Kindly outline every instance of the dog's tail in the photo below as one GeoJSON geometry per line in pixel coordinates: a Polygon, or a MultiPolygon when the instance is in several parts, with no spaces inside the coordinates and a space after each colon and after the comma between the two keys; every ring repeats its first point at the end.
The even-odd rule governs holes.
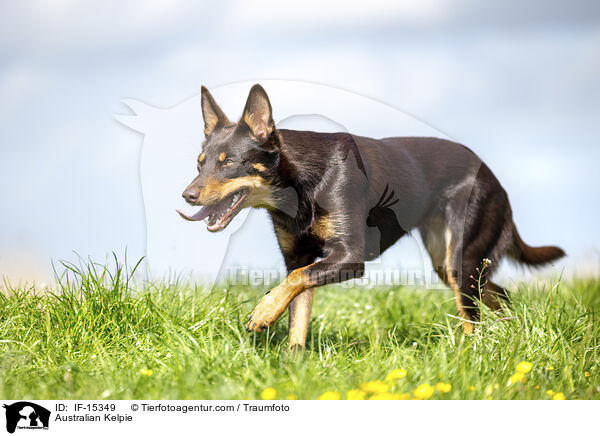
{"type": "Polygon", "coordinates": [[[566,254],[561,248],[554,246],[531,247],[522,240],[514,224],[513,225],[513,244],[512,257],[517,261],[534,267],[543,265],[561,258],[565,256],[566,254]]]}

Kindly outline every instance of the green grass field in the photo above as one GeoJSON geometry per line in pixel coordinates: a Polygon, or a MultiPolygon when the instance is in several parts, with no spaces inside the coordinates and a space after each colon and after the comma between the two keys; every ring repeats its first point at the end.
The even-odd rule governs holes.
{"type": "Polygon", "coordinates": [[[327,391],[329,396],[379,398],[484,399],[578,399],[600,399],[600,280],[594,279],[564,281],[541,278],[537,284],[523,284],[512,290],[513,304],[502,320],[488,312],[473,337],[465,337],[456,318],[451,291],[405,288],[345,289],[334,286],[317,290],[307,349],[302,355],[287,352],[287,315],[266,334],[247,334],[243,324],[265,289],[231,287],[208,290],[182,285],[155,284],[134,287],[124,269],[110,268],[100,266],[74,267],[51,292],[33,294],[30,289],[10,289],[0,296],[0,398],[11,399],[242,399],[279,398],[316,399],[327,391]],[[515,370],[521,361],[531,362],[531,370],[523,363],[521,375],[515,370]],[[386,376],[396,368],[397,379],[386,381],[386,376]]]}

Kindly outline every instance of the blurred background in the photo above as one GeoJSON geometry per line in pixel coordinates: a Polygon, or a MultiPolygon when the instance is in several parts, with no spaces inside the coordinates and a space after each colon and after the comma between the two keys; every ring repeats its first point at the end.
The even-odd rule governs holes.
{"type": "MultiPolygon", "coordinates": [[[[330,86],[371,98],[407,113],[445,135],[470,147],[491,167],[509,194],[520,233],[530,245],[552,243],[562,246],[570,256],[559,266],[573,273],[597,273],[600,243],[597,164],[600,160],[600,4],[592,0],[479,2],[474,0],[444,1],[369,1],[367,5],[310,0],[294,5],[263,1],[194,3],[175,0],[86,3],[66,0],[2,2],[0,12],[0,275],[14,281],[47,281],[52,278],[51,259],[74,259],[76,253],[102,261],[109,252],[123,253],[126,247],[132,262],[145,254],[146,229],[139,170],[142,136],[115,121],[113,114],[129,112],[119,101],[130,97],[166,109],[199,94],[201,84],[213,89],[234,82],[278,79],[308,82],[330,86]]],[[[271,252],[275,264],[281,263],[278,252],[271,252]]],[[[246,95],[240,95],[240,111],[246,95]]]]}

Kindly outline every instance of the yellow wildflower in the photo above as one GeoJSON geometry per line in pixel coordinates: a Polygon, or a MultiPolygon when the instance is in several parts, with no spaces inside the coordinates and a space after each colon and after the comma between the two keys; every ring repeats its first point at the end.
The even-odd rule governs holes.
{"type": "Polygon", "coordinates": [[[548,396],[552,396],[556,393],[552,390],[547,390],[546,393],[548,396]]]}
{"type": "Polygon", "coordinates": [[[521,372],[515,372],[509,379],[511,384],[515,384],[516,383],[525,381],[525,374],[521,372]]]}
{"type": "Polygon", "coordinates": [[[318,397],[318,400],[340,400],[340,393],[336,391],[329,391],[324,393],[318,397]]]}
{"type": "Polygon", "coordinates": [[[554,370],[554,366],[552,365],[550,365],[546,368],[550,371],[554,370]]]}
{"type": "Polygon", "coordinates": [[[286,397],[287,400],[298,400],[298,396],[294,394],[291,394],[286,397]]]}
{"type": "Polygon", "coordinates": [[[552,398],[554,400],[565,400],[565,395],[561,392],[557,392],[559,393],[555,393],[552,398]]]}
{"type": "Polygon", "coordinates": [[[275,399],[277,395],[277,391],[273,388],[271,387],[267,387],[262,391],[260,395],[263,400],[273,400],[275,399]]]}
{"type": "Polygon", "coordinates": [[[387,381],[392,381],[404,378],[407,374],[407,371],[404,369],[395,369],[388,374],[385,379],[387,381]]]}
{"type": "Polygon", "coordinates": [[[427,399],[431,397],[433,395],[434,391],[434,387],[428,384],[421,384],[413,391],[413,395],[418,399],[427,399]]]}
{"type": "Polygon", "coordinates": [[[153,375],[153,371],[152,369],[144,368],[140,370],[140,374],[144,376],[148,376],[149,377],[153,375]]]}
{"type": "Polygon", "coordinates": [[[473,392],[474,391],[476,390],[476,386],[472,385],[469,385],[467,388],[468,390],[473,392]]]}
{"type": "Polygon", "coordinates": [[[370,381],[362,384],[361,387],[365,392],[372,393],[383,393],[389,391],[390,388],[389,385],[382,381],[376,380],[372,381],[370,381]]]}
{"type": "Polygon", "coordinates": [[[587,371],[584,372],[584,377],[590,377],[590,373],[587,371]]]}
{"type": "Polygon", "coordinates": [[[400,400],[410,400],[411,396],[411,394],[407,393],[402,393],[398,394],[395,394],[395,399],[400,400]]]}
{"type": "Polygon", "coordinates": [[[364,400],[367,394],[363,391],[358,389],[351,389],[353,390],[349,390],[346,394],[346,399],[349,400],[364,400]]]}
{"type": "Polygon", "coordinates": [[[452,387],[451,384],[442,382],[438,382],[435,387],[436,389],[437,390],[442,393],[446,393],[450,392],[452,387]]]}
{"type": "Polygon", "coordinates": [[[531,370],[533,365],[529,362],[527,361],[523,361],[519,363],[518,363],[516,367],[516,371],[520,373],[526,374],[527,373],[531,370]]]}

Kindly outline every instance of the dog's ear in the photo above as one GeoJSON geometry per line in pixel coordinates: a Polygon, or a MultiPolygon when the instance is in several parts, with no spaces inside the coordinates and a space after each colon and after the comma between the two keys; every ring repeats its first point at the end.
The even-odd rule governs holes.
{"type": "Polygon", "coordinates": [[[205,127],[204,132],[207,137],[218,127],[230,125],[231,123],[224,113],[216,103],[209,91],[202,85],[201,92],[201,103],[204,122],[205,127]]]}
{"type": "Polygon", "coordinates": [[[258,83],[251,88],[244,110],[242,117],[242,121],[249,126],[253,134],[259,141],[263,142],[267,140],[275,128],[272,116],[272,108],[268,97],[264,89],[258,83]]]}

